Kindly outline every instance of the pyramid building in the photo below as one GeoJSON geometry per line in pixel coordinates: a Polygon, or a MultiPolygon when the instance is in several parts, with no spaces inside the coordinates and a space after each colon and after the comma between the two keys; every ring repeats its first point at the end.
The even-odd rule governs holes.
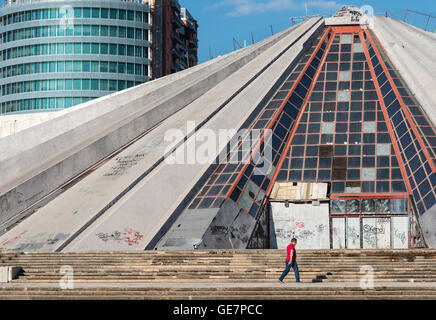
{"type": "MultiPolygon", "coordinates": [[[[173,114],[181,120],[197,120],[194,130],[239,128],[226,145],[217,149],[218,155],[213,162],[201,165],[192,163],[170,164],[162,159],[184,147],[188,149],[194,134],[189,132],[151,164],[147,157],[159,148],[159,128],[171,128],[171,113],[149,133],[123,147],[127,153],[111,158],[112,164],[99,165],[84,179],[40,207],[34,213],[0,237],[0,247],[7,250],[54,251],[174,249],[244,248],[283,248],[293,236],[300,240],[300,247],[310,249],[407,248],[436,245],[436,163],[435,96],[429,89],[436,81],[434,74],[435,64],[424,65],[435,57],[436,37],[394,20],[382,17],[370,18],[356,8],[345,7],[330,19],[315,18],[293,27],[255,46],[219,59],[240,59],[243,63],[236,72],[217,76],[223,78],[173,114]],[[409,57],[416,57],[416,68],[399,64],[409,57]],[[145,137],[156,143],[139,145],[145,137]],[[403,29],[404,39],[397,38],[403,29]],[[412,44],[421,45],[420,52],[412,44]]],[[[20,210],[11,210],[5,222],[17,217],[20,210]]]]}

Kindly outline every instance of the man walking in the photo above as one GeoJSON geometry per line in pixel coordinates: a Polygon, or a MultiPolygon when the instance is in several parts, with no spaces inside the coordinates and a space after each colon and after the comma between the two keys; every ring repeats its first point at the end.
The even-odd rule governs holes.
{"type": "Polygon", "coordinates": [[[300,279],[299,274],[298,266],[296,260],[296,251],[295,247],[297,243],[297,239],[296,238],[292,238],[291,243],[287,246],[287,250],[286,267],[279,279],[280,282],[283,283],[283,280],[289,272],[291,268],[293,268],[295,275],[296,281],[297,283],[301,283],[300,279]]]}

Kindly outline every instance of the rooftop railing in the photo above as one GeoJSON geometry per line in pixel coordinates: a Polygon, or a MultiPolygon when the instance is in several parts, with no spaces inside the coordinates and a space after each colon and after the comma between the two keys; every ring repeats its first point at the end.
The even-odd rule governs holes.
{"type": "MultiPolygon", "coordinates": [[[[436,23],[436,16],[408,9],[406,9],[404,18],[404,22],[407,22],[408,14],[410,19],[410,13],[418,15],[424,17],[426,22],[425,23],[424,31],[433,31],[433,29],[428,27],[430,27],[430,22],[436,23]]],[[[435,27],[434,32],[436,32],[436,28],[435,27]]],[[[433,26],[434,28],[434,23],[433,26]]]]}

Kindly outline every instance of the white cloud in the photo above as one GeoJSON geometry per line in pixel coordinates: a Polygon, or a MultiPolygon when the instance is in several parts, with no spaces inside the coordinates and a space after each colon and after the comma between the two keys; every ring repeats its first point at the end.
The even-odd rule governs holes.
{"type": "MultiPolygon", "coordinates": [[[[237,17],[261,13],[269,11],[277,11],[294,9],[295,10],[302,10],[305,6],[304,1],[284,0],[220,0],[219,2],[205,8],[208,10],[221,10],[221,8],[228,8],[226,15],[232,17],[237,17]]],[[[317,1],[306,1],[308,8],[314,8],[320,10],[329,10],[341,8],[341,5],[334,1],[315,0],[317,1]]]]}

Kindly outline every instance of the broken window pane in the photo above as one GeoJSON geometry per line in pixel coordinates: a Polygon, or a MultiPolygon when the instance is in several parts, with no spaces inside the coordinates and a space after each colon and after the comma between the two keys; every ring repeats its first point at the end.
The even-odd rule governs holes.
{"type": "Polygon", "coordinates": [[[355,199],[351,200],[347,200],[347,213],[349,214],[360,213],[360,201],[355,199]]]}
{"type": "Polygon", "coordinates": [[[332,200],[331,203],[331,212],[334,214],[345,214],[345,201],[343,200],[332,200]]]}
{"type": "Polygon", "coordinates": [[[366,199],[362,200],[362,213],[373,213],[375,212],[375,208],[374,201],[373,199],[366,199]]]}
{"type": "Polygon", "coordinates": [[[393,199],[391,200],[392,208],[392,213],[407,213],[408,211],[408,199],[393,199]]]}
{"type": "Polygon", "coordinates": [[[390,213],[390,200],[388,199],[377,199],[376,202],[376,208],[378,213],[390,213]]]}

